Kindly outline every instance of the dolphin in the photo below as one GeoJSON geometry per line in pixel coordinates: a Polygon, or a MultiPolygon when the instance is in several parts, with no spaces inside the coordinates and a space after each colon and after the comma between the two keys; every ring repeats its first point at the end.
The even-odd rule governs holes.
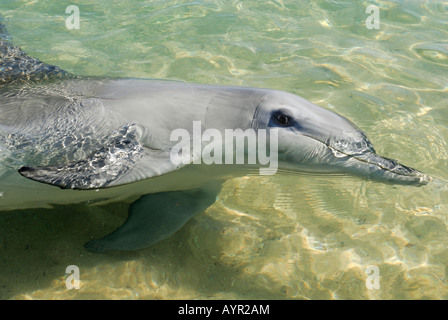
{"type": "Polygon", "coordinates": [[[431,181],[431,177],[394,160],[379,156],[365,134],[348,119],[293,94],[277,90],[259,88],[195,84],[172,81],[148,79],[80,77],[31,57],[13,44],[4,25],[0,24],[0,210],[43,207],[59,204],[87,202],[127,201],[131,202],[128,220],[118,229],[102,238],[89,241],[85,246],[90,252],[104,252],[110,250],[135,250],[148,247],[174,234],[190,219],[214,203],[224,181],[230,178],[254,173],[254,165],[207,165],[197,160],[202,155],[192,152],[181,162],[172,162],[173,147],[179,142],[172,139],[173,131],[180,128],[194,136],[193,123],[200,123],[201,134],[210,129],[223,133],[226,129],[264,131],[271,137],[275,131],[277,138],[276,147],[278,167],[283,172],[310,172],[318,174],[349,174],[386,183],[421,186],[431,181]]]}

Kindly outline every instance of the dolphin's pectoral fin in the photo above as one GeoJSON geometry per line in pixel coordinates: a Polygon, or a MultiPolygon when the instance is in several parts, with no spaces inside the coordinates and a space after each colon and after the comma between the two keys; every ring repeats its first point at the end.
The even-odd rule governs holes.
{"type": "Polygon", "coordinates": [[[9,82],[33,80],[41,80],[45,79],[66,77],[70,74],[56,66],[49,65],[29,56],[18,47],[12,44],[8,33],[5,26],[1,21],[1,16],[0,19],[0,83],[5,82],[9,82]]]}
{"type": "Polygon", "coordinates": [[[161,241],[169,237],[182,228],[186,222],[197,214],[202,212],[215,202],[217,195],[221,189],[221,183],[204,188],[185,191],[178,191],[150,194],[143,196],[131,205],[128,220],[119,228],[112,233],[100,239],[93,240],[87,243],[85,247],[89,252],[99,253],[111,250],[136,250],[148,247],[161,241]]]}
{"type": "Polygon", "coordinates": [[[32,180],[48,184],[57,186],[64,189],[74,189],[83,190],[104,188],[126,184],[156,176],[178,169],[182,165],[175,165],[170,160],[170,150],[157,150],[144,147],[138,140],[131,126],[124,126],[112,142],[99,150],[86,159],[73,163],[61,166],[23,167],[18,171],[21,175],[32,180]]]}

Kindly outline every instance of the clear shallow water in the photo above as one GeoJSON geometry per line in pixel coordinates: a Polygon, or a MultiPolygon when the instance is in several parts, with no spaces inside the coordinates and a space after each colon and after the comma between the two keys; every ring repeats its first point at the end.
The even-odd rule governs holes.
{"type": "MultiPolygon", "coordinates": [[[[222,298],[393,299],[448,298],[447,278],[448,274],[448,190],[441,185],[421,187],[391,186],[354,178],[301,175],[277,177],[245,177],[228,181],[215,204],[190,222],[175,236],[151,248],[133,253],[94,255],[85,252],[82,246],[86,241],[111,231],[126,218],[127,204],[98,207],[85,205],[57,207],[51,210],[33,210],[5,212],[0,215],[0,298],[127,298],[222,298]],[[66,265],[78,265],[81,272],[81,289],[67,291],[64,280],[66,265]],[[367,289],[365,268],[374,265],[380,270],[380,289],[367,289]]],[[[2,1],[0,8],[14,41],[31,55],[80,75],[176,79],[190,82],[268,87],[296,93],[353,121],[366,133],[379,153],[444,180],[448,180],[447,160],[448,116],[448,2],[444,1],[149,1],[104,1],[91,4],[87,1],[2,1]],[[65,8],[71,4],[79,5],[81,13],[81,29],[67,31],[65,8]],[[375,3],[380,9],[380,30],[365,29],[365,7],[375,3]]]]}

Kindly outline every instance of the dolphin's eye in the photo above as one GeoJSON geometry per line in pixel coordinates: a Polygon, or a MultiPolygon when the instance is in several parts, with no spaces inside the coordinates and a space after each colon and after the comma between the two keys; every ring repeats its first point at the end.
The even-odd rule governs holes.
{"type": "Polygon", "coordinates": [[[283,126],[287,126],[290,122],[290,120],[288,116],[281,114],[279,115],[277,115],[276,119],[279,124],[283,126]]]}
{"type": "Polygon", "coordinates": [[[273,125],[284,127],[289,127],[294,125],[294,121],[292,117],[288,115],[283,112],[277,111],[272,116],[271,120],[273,125]]]}

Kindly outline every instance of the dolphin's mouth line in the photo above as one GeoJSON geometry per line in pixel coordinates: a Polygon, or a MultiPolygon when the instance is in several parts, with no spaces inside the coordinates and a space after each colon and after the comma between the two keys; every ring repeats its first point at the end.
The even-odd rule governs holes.
{"type": "MultiPolygon", "coordinates": [[[[381,169],[382,170],[387,171],[393,174],[402,176],[407,177],[419,177],[418,175],[406,174],[406,173],[394,171],[389,168],[382,165],[380,163],[368,161],[368,159],[363,159],[358,156],[346,153],[337,149],[332,146],[327,142],[322,141],[316,138],[309,135],[303,134],[305,136],[321,143],[331,150],[334,155],[334,152],[337,152],[346,157],[355,159],[356,160],[370,165],[374,165],[381,169]]],[[[419,174],[420,172],[414,169],[408,168],[412,170],[411,172],[419,174]]],[[[381,158],[391,161],[396,161],[394,160],[382,157],[381,158]]],[[[398,163],[396,163],[400,166],[404,167],[404,166],[398,163]]],[[[375,154],[375,152],[371,152],[371,154],[375,154]]],[[[370,153],[365,153],[363,154],[367,155],[370,153]]]]}

